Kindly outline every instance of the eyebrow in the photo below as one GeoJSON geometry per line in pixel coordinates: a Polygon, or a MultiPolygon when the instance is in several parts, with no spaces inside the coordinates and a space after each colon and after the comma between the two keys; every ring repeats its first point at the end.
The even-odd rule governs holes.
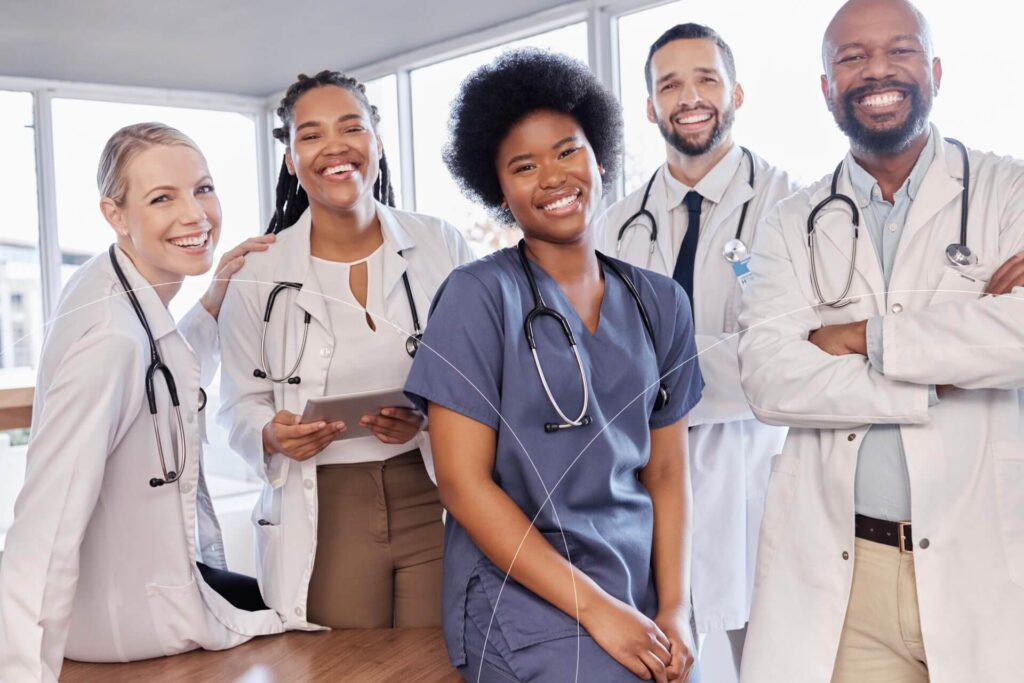
{"type": "MultiPolygon", "coordinates": [[[[923,43],[919,35],[907,34],[900,34],[902,35],[893,36],[889,41],[890,44],[895,42],[906,41],[913,41],[923,45],[923,43]]],[[[864,44],[860,42],[850,42],[839,46],[836,48],[835,52],[838,53],[848,49],[860,48],[864,47],[864,44]]]]}
{"type": "MultiPolygon", "coordinates": [[[[699,74],[714,75],[718,76],[720,72],[717,69],[705,67],[695,67],[694,71],[699,74]]],[[[659,84],[671,79],[677,77],[676,72],[671,72],[656,80],[658,84],[659,84]]]]}
{"type": "MultiPolygon", "coordinates": [[[[171,185],[162,185],[149,189],[143,196],[148,196],[155,192],[160,191],[166,192],[169,191],[173,192],[179,188],[171,185]]],[[[197,181],[196,185],[207,183],[212,183],[212,179],[209,175],[205,175],[197,181]]]]}
{"type": "MultiPolygon", "coordinates": [[[[339,117],[335,122],[343,122],[349,120],[362,120],[363,114],[351,113],[339,117]]],[[[316,127],[322,125],[320,121],[316,120],[308,121],[296,126],[296,132],[305,128],[316,127]]]]}
{"type": "MultiPolygon", "coordinates": [[[[512,157],[506,164],[506,168],[518,162],[530,159],[534,156],[531,152],[526,154],[523,154],[512,157]]],[[[556,149],[570,142],[573,142],[577,140],[577,135],[571,135],[560,140],[552,145],[552,149],[556,149]]]]}

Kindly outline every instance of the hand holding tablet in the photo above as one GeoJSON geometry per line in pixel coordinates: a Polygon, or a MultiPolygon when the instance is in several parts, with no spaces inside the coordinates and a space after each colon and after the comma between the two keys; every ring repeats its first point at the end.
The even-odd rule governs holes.
{"type": "MultiPolygon", "coordinates": [[[[351,394],[312,398],[308,400],[302,415],[302,423],[322,421],[329,422],[343,421],[348,428],[337,434],[334,440],[373,436],[387,443],[402,443],[409,440],[418,430],[418,425],[410,424],[419,414],[401,389],[391,389],[351,394]],[[381,414],[381,410],[396,408],[393,415],[381,414]],[[370,420],[363,419],[370,416],[370,420]]],[[[418,424],[422,424],[421,416],[418,424]]]]}

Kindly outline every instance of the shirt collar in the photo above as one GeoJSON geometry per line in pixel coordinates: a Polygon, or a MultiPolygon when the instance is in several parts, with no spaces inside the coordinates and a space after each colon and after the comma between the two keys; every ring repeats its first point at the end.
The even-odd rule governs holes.
{"type": "MultiPolygon", "coordinates": [[[[848,153],[846,162],[849,168],[850,178],[858,205],[862,208],[866,208],[872,200],[881,200],[882,195],[876,179],[861,166],[854,158],[852,153],[848,153]]],[[[936,137],[930,129],[928,139],[907,179],[897,194],[906,191],[907,195],[911,201],[915,200],[928,170],[936,155],[935,144],[936,137]]]]}
{"type": "MultiPolygon", "coordinates": [[[[145,316],[154,340],[158,340],[176,330],[176,325],[172,315],[158,295],[157,288],[150,284],[139,272],[129,257],[118,247],[115,251],[115,256],[129,286],[135,295],[145,316]]],[[[123,292],[123,288],[114,274],[115,280],[118,284],[117,289],[123,292]]],[[[109,271],[113,274],[112,264],[109,271]]]]}
{"type": "Polygon", "coordinates": [[[720,203],[734,177],[741,162],[743,154],[741,148],[734,144],[720,161],[692,188],[677,180],[670,172],[667,163],[663,167],[663,177],[666,194],[666,207],[672,209],[681,205],[686,194],[692,190],[696,191],[704,198],[716,204],[720,203]]]}

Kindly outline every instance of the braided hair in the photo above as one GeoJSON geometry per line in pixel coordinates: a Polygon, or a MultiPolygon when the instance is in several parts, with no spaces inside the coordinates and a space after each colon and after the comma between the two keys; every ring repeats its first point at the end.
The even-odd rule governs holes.
{"type": "MultiPolygon", "coordinates": [[[[339,87],[352,93],[370,115],[371,122],[375,131],[380,122],[380,116],[377,107],[371,104],[366,96],[364,84],[338,71],[324,70],[311,77],[299,73],[296,81],[290,85],[277,110],[277,114],[282,122],[282,126],[273,129],[274,138],[288,146],[295,104],[304,93],[315,88],[330,86],[339,87]]],[[[303,188],[299,185],[297,176],[289,173],[286,163],[283,159],[276,189],[275,210],[267,229],[267,234],[276,234],[294,224],[309,206],[308,196],[303,188]]],[[[391,182],[391,173],[385,155],[382,151],[379,163],[379,173],[373,187],[373,195],[376,200],[390,207],[395,207],[395,194],[391,182]]]]}

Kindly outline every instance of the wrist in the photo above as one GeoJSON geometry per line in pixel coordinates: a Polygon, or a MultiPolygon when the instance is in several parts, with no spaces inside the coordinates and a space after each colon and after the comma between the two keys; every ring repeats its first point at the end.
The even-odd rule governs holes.
{"type": "Polygon", "coordinates": [[[200,299],[200,303],[209,314],[212,317],[216,320],[219,314],[219,305],[214,303],[212,299],[208,294],[204,294],[200,299]]]}
{"type": "Polygon", "coordinates": [[[852,332],[849,347],[851,352],[862,355],[867,356],[867,319],[851,324],[852,332]]]}
{"type": "MultiPolygon", "coordinates": [[[[590,585],[586,582],[577,581],[577,595],[580,624],[587,628],[587,624],[593,621],[595,617],[601,613],[603,608],[607,607],[614,598],[606,593],[596,584],[590,585]]],[[[577,578],[582,573],[577,572],[577,578]]]]}

